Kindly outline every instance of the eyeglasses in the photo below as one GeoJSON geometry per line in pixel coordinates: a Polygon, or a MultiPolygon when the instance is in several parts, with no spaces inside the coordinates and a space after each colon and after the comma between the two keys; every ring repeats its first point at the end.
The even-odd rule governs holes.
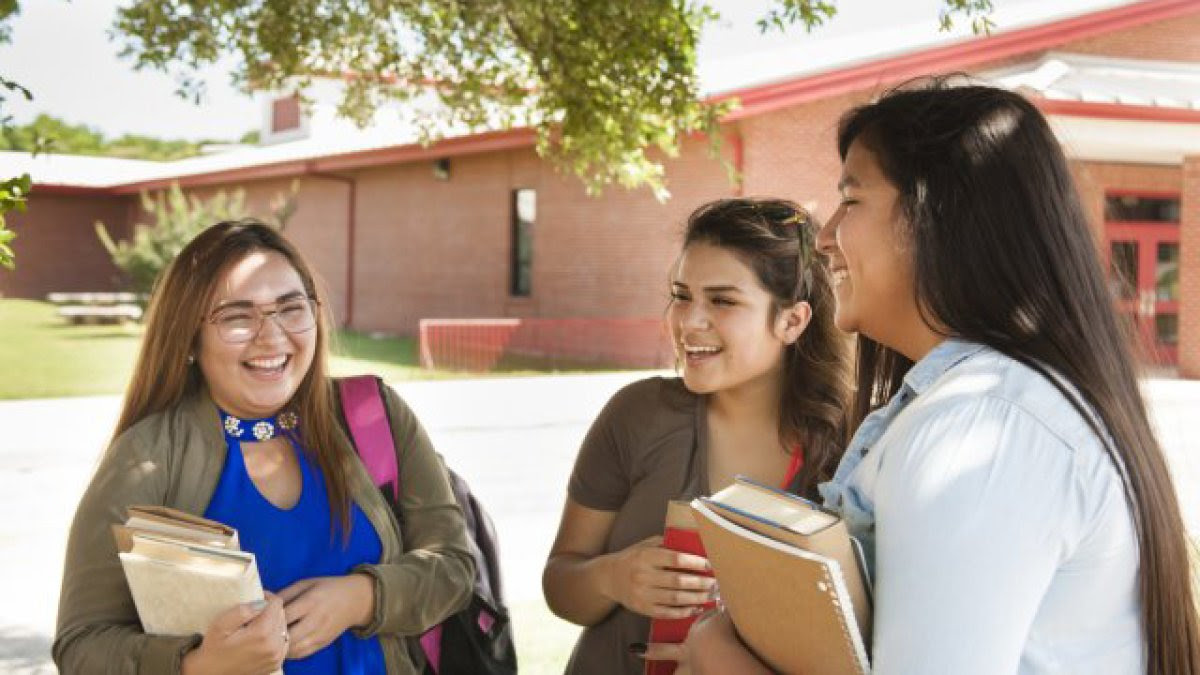
{"type": "Polygon", "coordinates": [[[265,310],[255,305],[241,304],[219,308],[206,320],[215,326],[220,339],[226,343],[237,344],[248,342],[254,339],[261,331],[265,320],[270,316],[282,330],[290,334],[302,333],[312,329],[316,323],[315,306],[320,303],[316,298],[300,296],[272,304],[274,309],[265,310]]]}

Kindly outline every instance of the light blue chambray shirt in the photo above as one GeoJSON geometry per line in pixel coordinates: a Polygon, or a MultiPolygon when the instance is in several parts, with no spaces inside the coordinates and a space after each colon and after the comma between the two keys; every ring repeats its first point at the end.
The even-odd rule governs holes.
{"type": "Polygon", "coordinates": [[[1146,672],[1138,586],[1138,548],[1131,514],[1117,469],[1082,416],[1050,382],[1035,371],[987,347],[950,338],[912,367],[891,402],[863,420],[832,481],[819,486],[827,505],[841,512],[853,534],[861,540],[874,582],[873,672],[888,674],[1086,674],[1146,672]]]}

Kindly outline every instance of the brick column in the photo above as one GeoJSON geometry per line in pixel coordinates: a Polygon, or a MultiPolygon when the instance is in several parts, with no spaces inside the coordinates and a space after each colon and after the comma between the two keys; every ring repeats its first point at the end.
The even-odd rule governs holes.
{"type": "Polygon", "coordinates": [[[1200,380],[1200,155],[1186,157],[1183,163],[1180,268],[1179,342],[1178,347],[1180,377],[1200,380]]]}

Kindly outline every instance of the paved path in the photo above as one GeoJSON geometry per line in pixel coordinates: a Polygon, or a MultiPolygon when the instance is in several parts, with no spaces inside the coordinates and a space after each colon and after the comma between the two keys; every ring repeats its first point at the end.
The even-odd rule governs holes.
{"type": "MultiPolygon", "coordinates": [[[[500,534],[508,597],[513,607],[523,673],[559,673],[576,629],[550,616],[541,599],[540,572],[558,521],[566,481],[576,450],[591,420],[614,390],[646,373],[398,383],[396,388],[414,408],[449,464],[465,476],[494,516],[500,534]]],[[[76,503],[114,421],[119,404],[116,396],[0,402],[0,540],[0,673],[53,673],[48,654],[53,629],[65,536],[76,503]]],[[[1185,515],[1193,532],[1200,532],[1200,436],[1193,421],[1200,410],[1200,382],[1152,380],[1146,386],[1157,428],[1170,457],[1183,500],[1185,515]]]]}

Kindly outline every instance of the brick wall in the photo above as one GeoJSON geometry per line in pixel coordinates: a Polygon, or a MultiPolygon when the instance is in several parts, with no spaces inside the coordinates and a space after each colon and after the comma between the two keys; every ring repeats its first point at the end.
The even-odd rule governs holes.
{"type": "Polygon", "coordinates": [[[838,203],[837,182],[840,175],[840,160],[836,146],[837,123],[841,115],[851,107],[869,102],[874,92],[859,93],[813,102],[746,119],[739,122],[744,143],[744,193],[749,196],[767,196],[788,198],[808,207],[822,220],[831,216],[838,203]]]}
{"type": "MultiPolygon", "coordinates": [[[[344,322],[346,307],[347,231],[348,212],[347,208],[348,188],[343,182],[310,176],[300,180],[296,211],[286,225],[285,234],[297,247],[313,267],[318,282],[319,292],[338,325],[344,322]]],[[[239,188],[244,191],[246,211],[249,215],[264,218],[271,214],[273,201],[290,193],[293,179],[275,179],[249,182],[243,184],[190,190],[189,194],[202,199],[210,199],[222,189],[228,192],[239,188]]]]}
{"type": "Polygon", "coordinates": [[[1183,167],[1182,222],[1181,226],[1179,336],[1178,351],[1180,376],[1190,378],[1200,378],[1200,156],[1186,157],[1183,167]]]}
{"type": "Polygon", "coordinates": [[[600,197],[588,197],[578,180],[558,174],[548,164],[542,163],[540,173],[543,187],[539,194],[538,231],[535,235],[535,266],[533,299],[540,317],[629,317],[660,316],[667,305],[669,268],[677,257],[686,218],[701,203],[735,194],[721,163],[707,154],[707,141],[691,140],[686,143],[678,158],[665,162],[671,199],[660,204],[647,189],[631,190],[609,186],[600,197]]]}
{"type": "Polygon", "coordinates": [[[362,330],[415,335],[420,317],[499,317],[506,286],[508,190],[511,184],[508,152],[452,160],[449,181],[435,179],[431,162],[422,162],[370,170],[359,173],[355,257],[356,292],[353,327],[362,330]]]}
{"type": "Polygon", "coordinates": [[[1055,50],[1060,51],[1120,58],[1200,62],[1200,42],[1197,38],[1200,33],[1200,10],[1194,15],[1146,24],[1142,26],[1065,44],[1055,50]]]}
{"type": "Polygon", "coordinates": [[[42,299],[50,292],[101,291],[119,289],[119,272],[98,240],[94,227],[96,220],[103,221],[112,237],[119,239],[128,236],[130,211],[133,200],[125,197],[101,196],[80,196],[40,193],[35,189],[24,212],[13,212],[5,216],[9,226],[18,236],[11,244],[16,253],[17,268],[12,271],[0,268],[0,296],[42,299]]]}
{"type": "Polygon", "coordinates": [[[1106,192],[1111,190],[1159,192],[1179,192],[1182,188],[1180,167],[1136,164],[1072,161],[1071,168],[1086,212],[1099,242],[1103,242],[1104,202],[1106,192]]]}
{"type": "Polygon", "coordinates": [[[515,317],[629,317],[658,316],[665,306],[668,268],[678,251],[679,234],[687,214],[700,202],[733,193],[720,164],[707,156],[704,142],[692,141],[669,166],[671,199],[660,205],[647,189],[631,191],[609,186],[601,197],[589,196],[577,179],[559,174],[550,163],[540,161],[531,150],[518,150],[452,159],[449,181],[436,180],[428,162],[362,171],[359,175],[358,226],[354,328],[414,335],[420,318],[515,317]],[[533,233],[533,276],[531,297],[515,298],[509,296],[510,210],[511,191],[520,188],[537,189],[537,215],[533,233]]]}

